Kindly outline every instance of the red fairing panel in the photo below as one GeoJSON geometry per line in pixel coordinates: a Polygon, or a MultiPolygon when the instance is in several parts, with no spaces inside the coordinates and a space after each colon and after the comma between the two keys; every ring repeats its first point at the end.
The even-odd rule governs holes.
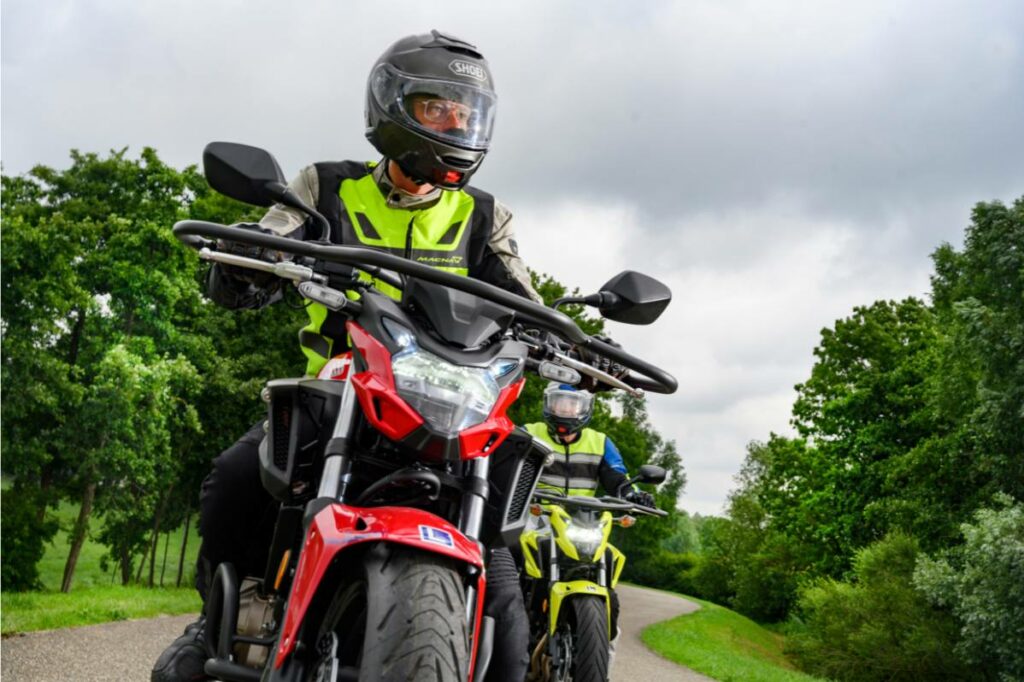
{"type": "MultiPolygon", "coordinates": [[[[447,556],[483,569],[483,559],[477,544],[466,537],[453,525],[429,512],[405,507],[383,507],[361,508],[335,504],[321,510],[314,518],[307,533],[291,591],[274,666],[279,669],[294,649],[299,628],[320,583],[338,552],[356,544],[371,541],[391,542],[417,547],[425,551],[447,556]]],[[[481,576],[481,597],[478,603],[482,606],[483,580],[481,576]]]]}
{"type": "Polygon", "coordinates": [[[525,379],[521,379],[502,390],[488,419],[480,424],[466,429],[459,434],[461,455],[464,460],[488,455],[500,445],[514,428],[514,424],[506,415],[507,410],[519,396],[525,383],[525,379]]]}
{"type": "Polygon", "coordinates": [[[353,376],[352,381],[363,412],[374,427],[391,440],[400,441],[424,423],[423,418],[399,397],[396,389],[391,362],[391,356],[386,347],[355,322],[349,321],[346,325],[351,341],[366,361],[368,369],[353,376]]]}

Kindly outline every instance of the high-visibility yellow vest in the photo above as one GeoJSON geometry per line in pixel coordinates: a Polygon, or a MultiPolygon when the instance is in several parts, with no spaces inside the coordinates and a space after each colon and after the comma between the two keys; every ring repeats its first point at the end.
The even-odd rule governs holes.
{"type": "Polygon", "coordinates": [[[538,483],[538,488],[554,489],[569,495],[595,496],[599,483],[598,473],[605,453],[606,435],[591,428],[584,428],[574,442],[568,445],[557,442],[549,433],[547,423],[540,422],[526,425],[526,430],[549,445],[553,449],[554,461],[545,468],[538,483]]]}
{"type": "MultiPolygon", "coordinates": [[[[411,210],[389,207],[372,174],[372,164],[343,162],[316,164],[321,190],[317,208],[331,223],[333,241],[340,244],[371,247],[463,276],[468,275],[470,234],[473,221],[493,221],[493,210],[474,213],[480,197],[493,202],[491,196],[475,190],[443,191],[437,203],[425,209],[411,210]]],[[[299,340],[307,361],[306,374],[315,375],[330,357],[342,351],[347,344],[343,317],[312,301],[307,307],[310,323],[299,331],[299,340]]],[[[398,299],[401,292],[383,282],[375,281],[375,286],[379,291],[398,299]]]]}

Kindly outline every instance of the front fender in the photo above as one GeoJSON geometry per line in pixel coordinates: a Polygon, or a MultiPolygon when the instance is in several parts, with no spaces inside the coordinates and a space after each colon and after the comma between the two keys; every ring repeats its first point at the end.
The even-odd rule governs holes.
{"type": "Polygon", "coordinates": [[[578,595],[597,596],[603,598],[606,608],[607,627],[610,635],[611,623],[610,600],[608,588],[600,586],[590,581],[581,580],[577,581],[560,582],[553,584],[550,589],[550,605],[549,634],[553,636],[557,628],[560,612],[565,600],[578,595]]]}
{"type": "Polygon", "coordinates": [[[384,507],[362,508],[334,503],[318,512],[308,528],[292,586],[274,664],[274,668],[280,668],[294,649],[298,632],[312,600],[325,574],[339,553],[352,546],[367,542],[391,542],[416,547],[428,552],[444,555],[482,569],[484,562],[478,545],[464,535],[452,524],[429,512],[405,507],[384,507]]]}

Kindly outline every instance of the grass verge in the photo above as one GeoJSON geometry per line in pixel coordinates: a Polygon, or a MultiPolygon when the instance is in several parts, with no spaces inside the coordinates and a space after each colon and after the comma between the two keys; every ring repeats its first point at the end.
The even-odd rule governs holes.
{"type": "Polygon", "coordinates": [[[797,671],[783,654],[784,637],[760,626],[749,619],[723,607],[691,597],[686,597],[702,605],[699,611],[647,627],[642,634],[643,642],[658,654],[722,682],[821,682],[821,678],[814,677],[797,671]]]}
{"type": "MultiPolygon", "coordinates": [[[[158,585],[163,580],[165,587],[149,588],[137,585],[121,586],[117,566],[110,565],[103,571],[101,560],[107,548],[88,537],[79,556],[70,593],[64,594],[59,591],[69,547],[68,530],[72,527],[78,512],[77,506],[65,502],[49,512],[57,519],[60,529],[47,547],[38,565],[43,591],[16,593],[4,591],[0,597],[0,633],[5,636],[21,632],[79,626],[119,620],[150,617],[164,614],[173,615],[198,612],[201,606],[198,594],[193,587],[194,566],[199,545],[194,519],[190,529],[180,589],[173,586],[178,582],[177,566],[183,539],[183,527],[171,532],[169,538],[162,534],[157,549],[157,559],[154,581],[158,585]]],[[[89,522],[93,532],[101,526],[102,518],[95,517],[89,522]]],[[[142,581],[148,581],[148,563],[142,574],[142,581]]]]}
{"type": "Polygon", "coordinates": [[[4,593],[3,600],[2,634],[6,636],[15,633],[93,624],[121,620],[151,617],[164,614],[198,613],[201,606],[197,591],[191,588],[150,588],[118,585],[76,589],[70,593],[46,592],[4,593]]]}

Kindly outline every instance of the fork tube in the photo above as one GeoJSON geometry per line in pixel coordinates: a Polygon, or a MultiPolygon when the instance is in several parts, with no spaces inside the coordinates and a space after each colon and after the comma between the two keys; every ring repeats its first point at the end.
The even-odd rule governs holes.
{"type": "Polygon", "coordinates": [[[552,584],[559,582],[560,578],[560,571],[559,573],[557,544],[555,540],[554,529],[553,526],[549,540],[550,552],[549,575],[549,582],[552,584]]]}
{"type": "Polygon", "coordinates": [[[323,498],[327,497],[340,500],[344,495],[351,476],[351,463],[349,455],[350,441],[354,429],[357,406],[354,387],[350,379],[345,383],[338,412],[331,437],[325,449],[324,466],[317,497],[323,498]]]}
{"type": "MultiPolygon", "coordinates": [[[[463,497],[463,503],[460,511],[459,526],[460,531],[476,543],[480,550],[482,558],[486,562],[486,549],[479,540],[480,533],[482,526],[486,497],[473,492],[468,492],[463,497]]],[[[483,485],[481,486],[472,486],[471,489],[486,489],[489,470],[489,458],[483,457],[472,460],[469,464],[467,478],[483,485]]],[[[477,594],[476,585],[471,583],[466,590],[466,618],[471,627],[476,627],[475,621],[477,602],[477,594]]]]}
{"type": "MultiPolygon", "coordinates": [[[[474,540],[478,540],[482,526],[486,497],[475,493],[467,493],[463,498],[463,502],[460,514],[459,525],[460,530],[468,537],[474,540]]],[[[471,461],[469,474],[467,478],[473,479],[482,484],[482,489],[486,490],[489,470],[489,458],[481,457],[471,461]]]]}

